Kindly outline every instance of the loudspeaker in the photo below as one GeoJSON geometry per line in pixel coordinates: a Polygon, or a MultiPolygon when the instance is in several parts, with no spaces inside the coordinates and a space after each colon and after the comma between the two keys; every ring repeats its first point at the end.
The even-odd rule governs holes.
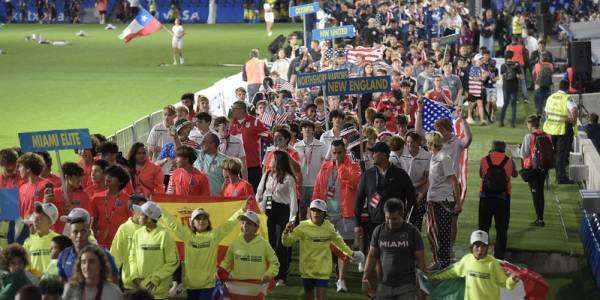
{"type": "Polygon", "coordinates": [[[284,35],[280,35],[277,37],[269,44],[268,48],[269,52],[273,55],[276,55],[279,48],[283,47],[286,41],[286,37],[284,35]]]}
{"type": "Polygon", "coordinates": [[[573,69],[574,75],[583,74],[590,76],[592,73],[591,48],[591,41],[574,41],[569,44],[569,64],[573,69]]]}

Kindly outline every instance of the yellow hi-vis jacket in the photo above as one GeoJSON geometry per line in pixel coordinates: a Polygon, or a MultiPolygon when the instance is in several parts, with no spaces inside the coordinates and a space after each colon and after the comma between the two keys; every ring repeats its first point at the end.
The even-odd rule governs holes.
{"type": "Polygon", "coordinates": [[[564,135],[566,131],[566,123],[569,116],[569,111],[567,106],[567,102],[570,98],[570,95],[563,91],[558,91],[549,96],[545,108],[545,112],[547,117],[544,123],[543,127],[543,131],[548,134],[553,135],[564,135]]]}
{"type": "Polygon", "coordinates": [[[236,211],[225,223],[209,232],[195,233],[187,226],[183,225],[165,210],[163,210],[159,223],[169,230],[185,243],[184,276],[184,285],[186,289],[205,289],[214,287],[217,269],[217,254],[220,241],[228,235],[236,226],[239,222],[238,217],[243,214],[243,210],[236,211]]]}
{"type": "Polygon", "coordinates": [[[269,243],[269,241],[258,235],[248,243],[245,239],[242,233],[229,245],[225,258],[219,266],[230,272],[230,278],[238,280],[261,280],[265,275],[273,278],[277,275],[279,268],[279,262],[275,253],[269,243]]]}
{"type": "Polygon", "coordinates": [[[133,222],[131,216],[126,222],[119,226],[111,245],[110,250],[111,255],[113,256],[116,264],[121,270],[121,276],[125,289],[134,289],[136,288],[132,280],[131,275],[129,261],[129,256],[131,249],[132,241],[135,231],[142,227],[142,226],[133,222]]]}
{"type": "Polygon", "coordinates": [[[41,277],[46,269],[49,265],[52,259],[50,254],[51,248],[52,239],[59,235],[55,232],[50,230],[46,235],[40,236],[38,233],[30,235],[25,241],[23,245],[29,255],[29,264],[28,269],[34,276],[41,277]]]}

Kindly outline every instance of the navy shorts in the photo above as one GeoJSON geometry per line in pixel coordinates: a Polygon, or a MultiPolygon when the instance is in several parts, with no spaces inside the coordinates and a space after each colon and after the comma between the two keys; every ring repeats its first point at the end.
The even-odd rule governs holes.
{"type": "Polygon", "coordinates": [[[304,290],[312,290],[319,287],[326,288],[328,287],[328,280],[320,279],[307,279],[303,278],[302,280],[303,282],[304,290]]]}

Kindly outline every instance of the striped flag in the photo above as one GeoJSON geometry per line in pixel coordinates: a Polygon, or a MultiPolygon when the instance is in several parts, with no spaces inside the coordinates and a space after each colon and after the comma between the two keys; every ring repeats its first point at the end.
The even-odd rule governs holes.
{"type": "Polygon", "coordinates": [[[129,42],[133,38],[146,36],[151,34],[158,30],[162,25],[158,20],[147,11],[141,7],[137,15],[133,21],[127,26],[119,36],[119,38],[125,41],[125,43],[129,42]]]}
{"type": "Polygon", "coordinates": [[[286,90],[292,92],[293,92],[295,88],[293,84],[292,84],[288,81],[284,80],[280,80],[276,83],[275,88],[275,90],[279,91],[282,90],[286,90]]]}
{"type": "MultiPolygon", "coordinates": [[[[464,148],[459,154],[459,171],[458,178],[461,189],[461,194],[460,196],[462,202],[466,199],[467,191],[467,179],[468,169],[467,171],[468,163],[468,148],[464,148]]],[[[464,126],[464,119],[460,118],[454,118],[453,122],[455,134],[457,138],[461,139],[465,137],[464,126]]]]}
{"type": "Polygon", "coordinates": [[[382,59],[384,47],[380,45],[376,47],[362,47],[362,46],[352,49],[348,51],[348,56],[347,58],[350,63],[358,64],[360,60],[358,59],[361,57],[363,58],[362,61],[367,62],[374,62],[378,60],[382,59]]]}
{"type": "Polygon", "coordinates": [[[424,97],[422,98],[423,102],[423,113],[422,117],[423,121],[423,129],[427,132],[435,131],[434,126],[435,122],[440,118],[446,118],[452,121],[452,114],[455,108],[444,105],[440,102],[434,101],[424,97]]]}

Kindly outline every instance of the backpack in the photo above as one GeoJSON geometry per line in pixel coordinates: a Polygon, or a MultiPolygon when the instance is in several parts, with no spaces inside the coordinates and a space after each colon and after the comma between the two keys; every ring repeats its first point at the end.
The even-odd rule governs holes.
{"type": "Polygon", "coordinates": [[[516,68],[518,67],[515,62],[509,62],[505,63],[505,71],[503,74],[503,80],[508,81],[516,80],[517,78],[517,70],[516,68]]]}
{"type": "Polygon", "coordinates": [[[488,166],[488,169],[483,179],[483,192],[495,194],[499,194],[504,193],[508,190],[508,184],[509,180],[504,169],[504,167],[508,161],[510,157],[506,156],[499,165],[494,165],[489,154],[486,158],[488,166]]]}
{"type": "Polygon", "coordinates": [[[532,134],[531,141],[533,148],[531,159],[532,159],[532,168],[537,169],[548,170],[554,167],[554,155],[552,142],[549,136],[543,133],[541,134],[532,134]]]}
{"type": "Polygon", "coordinates": [[[552,78],[552,72],[550,67],[545,64],[542,64],[540,70],[540,71],[536,79],[536,85],[537,83],[540,87],[545,88],[551,87],[553,83],[552,78]]]}

